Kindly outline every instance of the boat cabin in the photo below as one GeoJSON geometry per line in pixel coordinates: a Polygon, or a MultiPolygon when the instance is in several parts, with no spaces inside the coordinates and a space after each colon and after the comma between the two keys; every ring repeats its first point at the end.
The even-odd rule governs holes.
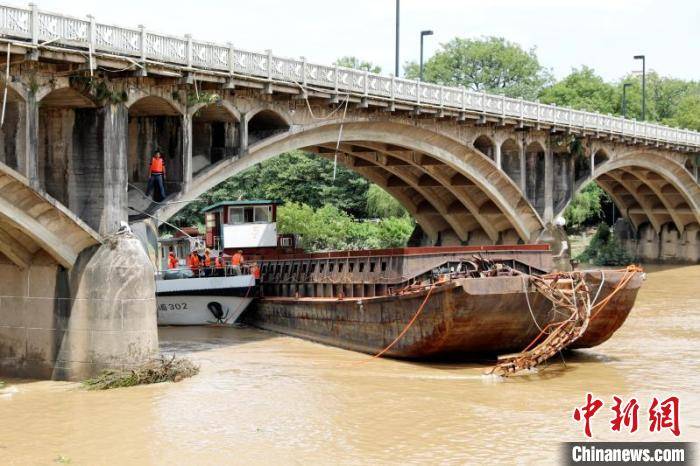
{"type": "Polygon", "coordinates": [[[205,237],[206,247],[232,256],[239,249],[246,253],[256,255],[274,252],[287,251],[295,251],[297,242],[296,235],[277,235],[277,208],[282,202],[271,200],[241,200],[237,201],[224,201],[216,203],[203,209],[206,230],[205,237]]]}

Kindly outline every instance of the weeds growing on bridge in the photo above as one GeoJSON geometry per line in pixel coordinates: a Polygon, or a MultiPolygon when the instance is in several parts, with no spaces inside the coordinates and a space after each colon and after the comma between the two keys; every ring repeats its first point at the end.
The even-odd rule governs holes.
{"type": "Polygon", "coordinates": [[[136,385],[157,383],[169,381],[176,382],[195,375],[199,372],[199,367],[187,359],[177,358],[173,355],[170,359],[163,358],[155,359],[135,369],[128,371],[105,370],[97,377],[83,381],[83,385],[89,390],[102,390],[114,388],[134,386],[136,385]]]}

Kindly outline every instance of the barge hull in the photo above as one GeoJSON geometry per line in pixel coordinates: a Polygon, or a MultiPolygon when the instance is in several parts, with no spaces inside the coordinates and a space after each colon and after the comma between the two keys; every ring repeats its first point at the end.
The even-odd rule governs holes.
{"type": "MultiPolygon", "coordinates": [[[[540,328],[557,319],[551,303],[532,289],[525,293],[525,279],[521,276],[458,279],[434,288],[417,320],[406,333],[386,354],[393,357],[406,358],[420,358],[451,355],[499,354],[523,350],[540,332],[540,328]]],[[[404,294],[360,299],[298,298],[279,297],[259,299],[242,317],[244,322],[257,327],[347,349],[373,354],[383,350],[401,333],[425,299],[428,290],[404,294]]],[[[624,322],[632,307],[642,280],[642,274],[637,272],[627,286],[615,294],[611,300],[591,322],[585,333],[572,347],[579,348],[596,346],[607,340],[624,322]]],[[[598,298],[602,300],[613,291],[625,272],[605,271],[604,283],[598,298]]],[[[586,272],[586,280],[594,297],[601,282],[601,272],[586,272]]]]}

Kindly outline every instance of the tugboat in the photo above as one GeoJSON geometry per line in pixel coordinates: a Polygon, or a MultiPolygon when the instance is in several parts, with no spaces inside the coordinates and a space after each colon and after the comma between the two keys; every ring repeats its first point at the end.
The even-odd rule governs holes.
{"type": "MultiPolygon", "coordinates": [[[[553,273],[553,257],[549,244],[427,247],[306,253],[298,247],[296,235],[278,235],[276,225],[277,201],[223,201],[204,209],[206,229],[205,245],[226,256],[242,250],[248,264],[255,264],[257,284],[253,302],[241,316],[241,321],[256,327],[370,354],[414,359],[451,355],[495,355],[527,348],[526,352],[508,356],[499,372],[514,372],[531,367],[564,348],[579,348],[596,346],[609,339],[627,318],[643,280],[642,270],[633,267],[618,271],[590,271],[553,273]]],[[[240,290],[254,282],[248,281],[235,290],[240,297],[240,290]]]]}
{"type": "Polygon", "coordinates": [[[158,325],[199,325],[236,323],[256,295],[256,275],[259,279],[259,266],[253,259],[263,254],[280,253],[298,253],[303,251],[296,249],[296,237],[292,235],[278,235],[276,227],[276,211],[279,201],[260,200],[256,201],[228,201],[216,203],[202,210],[205,219],[206,233],[202,236],[196,228],[191,227],[178,230],[172,237],[159,239],[161,264],[156,283],[158,325]],[[172,254],[176,261],[171,265],[168,257],[172,254]],[[198,263],[193,265],[191,259],[193,252],[198,263]],[[204,262],[208,253],[209,265],[204,262]]]}

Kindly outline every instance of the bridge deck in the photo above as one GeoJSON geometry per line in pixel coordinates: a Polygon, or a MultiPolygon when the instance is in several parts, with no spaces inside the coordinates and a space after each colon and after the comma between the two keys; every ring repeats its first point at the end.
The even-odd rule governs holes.
{"type": "Polygon", "coordinates": [[[668,144],[686,150],[700,150],[700,133],[693,131],[534,102],[467,90],[463,88],[442,86],[370,73],[366,71],[309,63],[304,60],[284,58],[267,53],[259,53],[238,49],[231,46],[198,41],[191,38],[157,34],[141,28],[128,28],[99,23],[93,19],[82,19],[40,11],[36,7],[24,8],[0,5],[0,32],[18,44],[46,51],[69,48],[86,50],[89,55],[89,65],[94,68],[96,55],[120,58],[143,67],[160,66],[175,68],[182,73],[198,72],[233,84],[234,78],[253,81],[262,86],[270,86],[274,83],[282,83],[300,88],[302,93],[319,91],[334,95],[351,95],[366,104],[371,100],[391,108],[395,105],[407,105],[428,112],[447,113],[461,119],[486,115],[503,119],[513,119],[531,124],[553,125],[577,131],[591,131],[633,138],[643,142],[668,144]]]}

